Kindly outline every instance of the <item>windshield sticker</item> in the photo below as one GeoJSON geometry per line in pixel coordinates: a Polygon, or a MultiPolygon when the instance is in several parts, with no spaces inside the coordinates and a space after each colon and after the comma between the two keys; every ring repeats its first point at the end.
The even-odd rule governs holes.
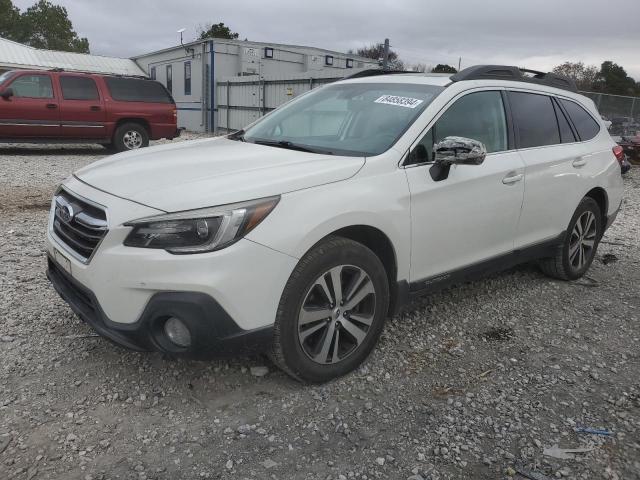
{"type": "Polygon", "coordinates": [[[412,109],[418,107],[424,100],[407,97],[398,96],[390,95],[384,95],[375,100],[375,103],[394,105],[412,109]]]}

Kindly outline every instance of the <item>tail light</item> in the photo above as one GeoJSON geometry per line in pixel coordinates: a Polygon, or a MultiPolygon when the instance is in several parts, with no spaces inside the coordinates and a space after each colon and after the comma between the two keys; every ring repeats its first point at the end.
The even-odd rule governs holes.
{"type": "Polygon", "coordinates": [[[177,109],[174,108],[172,112],[172,117],[175,123],[176,122],[177,124],[177,109]]]}
{"type": "Polygon", "coordinates": [[[612,148],[612,150],[616,158],[621,165],[622,165],[623,161],[625,157],[624,150],[620,145],[617,145],[612,148]]]}

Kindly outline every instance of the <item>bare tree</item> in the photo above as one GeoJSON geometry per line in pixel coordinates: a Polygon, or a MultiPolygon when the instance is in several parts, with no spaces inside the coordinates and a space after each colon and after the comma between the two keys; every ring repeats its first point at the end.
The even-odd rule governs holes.
{"type": "Polygon", "coordinates": [[[429,71],[430,72],[432,68],[433,67],[425,64],[426,63],[421,63],[419,62],[409,67],[409,69],[414,71],[417,72],[424,73],[429,71]]]}
{"type": "MultiPolygon", "coordinates": [[[[355,53],[360,56],[377,60],[381,62],[383,57],[384,45],[382,44],[374,44],[362,47],[357,49],[355,53]]],[[[389,50],[388,61],[389,70],[404,70],[405,66],[404,62],[399,57],[396,51],[389,50]]]]}
{"type": "Polygon", "coordinates": [[[566,62],[553,68],[553,73],[554,73],[568,77],[574,80],[579,90],[593,90],[595,84],[597,83],[600,72],[596,66],[590,65],[586,65],[582,62],[566,62]]]}

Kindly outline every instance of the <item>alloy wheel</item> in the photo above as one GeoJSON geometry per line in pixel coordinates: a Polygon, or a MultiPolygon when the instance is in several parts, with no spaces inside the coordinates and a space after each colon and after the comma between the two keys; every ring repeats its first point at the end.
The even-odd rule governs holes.
{"type": "Polygon", "coordinates": [[[298,339],[303,350],[310,359],[319,364],[334,364],[343,360],[354,352],[363,342],[368,334],[375,316],[376,292],[370,277],[363,269],[352,265],[339,265],[325,272],[317,278],[307,292],[298,316],[298,339]]]}
{"type": "Polygon", "coordinates": [[[123,142],[126,148],[130,150],[141,148],[143,141],[142,135],[138,132],[134,130],[129,130],[124,134],[123,138],[123,142]]]}
{"type": "Polygon", "coordinates": [[[585,211],[577,220],[571,234],[569,245],[569,261],[572,267],[576,270],[581,270],[590,260],[593,254],[596,241],[597,229],[597,223],[594,213],[590,211],[585,211]]]}

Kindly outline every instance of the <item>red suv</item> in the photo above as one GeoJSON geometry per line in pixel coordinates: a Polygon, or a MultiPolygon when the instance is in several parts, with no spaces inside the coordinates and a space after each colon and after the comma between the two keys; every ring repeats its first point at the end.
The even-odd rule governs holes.
{"type": "Polygon", "coordinates": [[[99,143],[118,151],[131,150],[147,146],[150,139],[172,139],[179,135],[176,106],[170,94],[162,84],[149,79],[56,71],[37,71],[13,70],[0,75],[0,142],[99,143]]]}

